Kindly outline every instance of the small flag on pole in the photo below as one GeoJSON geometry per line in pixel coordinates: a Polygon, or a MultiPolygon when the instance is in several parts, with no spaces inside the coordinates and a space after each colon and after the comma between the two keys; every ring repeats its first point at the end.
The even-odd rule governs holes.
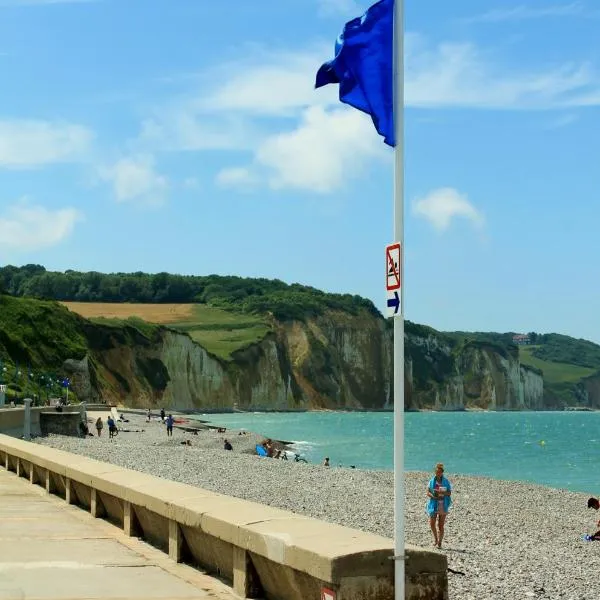
{"type": "Polygon", "coordinates": [[[345,26],[335,45],[335,58],[321,66],[317,73],[315,87],[319,88],[328,84],[339,84],[339,98],[341,102],[349,105],[370,115],[379,134],[384,137],[385,143],[393,147],[396,145],[393,114],[394,110],[393,93],[393,44],[394,0],[380,0],[367,10],[363,16],[349,21],[345,26]]]}

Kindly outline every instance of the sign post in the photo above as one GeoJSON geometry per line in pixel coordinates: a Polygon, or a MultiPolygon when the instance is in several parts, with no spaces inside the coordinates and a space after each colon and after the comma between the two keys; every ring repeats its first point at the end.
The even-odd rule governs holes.
{"type": "MultiPolygon", "coordinates": [[[[402,283],[403,274],[404,226],[404,0],[395,0],[393,4],[394,8],[393,43],[393,114],[396,145],[394,149],[394,181],[393,238],[398,246],[397,253],[398,267],[393,270],[398,274],[397,281],[398,289],[386,292],[395,294],[390,306],[388,296],[387,313],[393,308],[394,338],[393,379],[394,399],[394,508],[395,522],[394,533],[395,563],[395,600],[405,600],[405,539],[404,519],[405,515],[404,432],[405,395],[404,390],[405,369],[404,324],[404,287],[402,283]]],[[[392,263],[395,256],[392,252],[392,263]]]]}

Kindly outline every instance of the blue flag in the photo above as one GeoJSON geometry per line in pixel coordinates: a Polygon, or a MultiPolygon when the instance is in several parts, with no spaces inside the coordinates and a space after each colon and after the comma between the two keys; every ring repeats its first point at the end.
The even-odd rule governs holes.
{"type": "Polygon", "coordinates": [[[336,42],[334,59],[322,65],[316,76],[316,88],[335,83],[339,84],[339,100],[370,115],[378,132],[389,146],[396,146],[393,113],[393,38],[394,0],[380,0],[376,4],[372,5],[363,16],[346,23],[342,33],[336,42]]]}

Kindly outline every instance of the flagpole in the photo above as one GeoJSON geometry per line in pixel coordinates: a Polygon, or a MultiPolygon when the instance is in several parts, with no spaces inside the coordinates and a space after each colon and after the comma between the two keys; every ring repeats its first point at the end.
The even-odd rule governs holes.
{"type": "Polygon", "coordinates": [[[405,600],[405,534],[404,530],[405,500],[404,451],[404,297],[404,147],[404,0],[394,0],[393,74],[393,103],[395,138],[396,144],[394,150],[394,241],[400,244],[400,274],[401,280],[399,316],[394,317],[394,357],[393,361],[394,417],[394,433],[395,533],[395,600],[405,600]]]}

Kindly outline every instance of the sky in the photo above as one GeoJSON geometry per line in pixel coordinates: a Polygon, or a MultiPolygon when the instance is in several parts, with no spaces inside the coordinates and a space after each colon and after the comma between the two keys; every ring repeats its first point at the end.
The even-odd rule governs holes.
{"type": "MultiPolygon", "coordinates": [[[[346,21],[362,13],[371,2],[357,0],[0,0],[0,264],[39,263],[52,270],[145,271],[275,278],[368,297],[383,311],[385,304],[385,246],[393,241],[393,152],[376,133],[368,116],[338,103],[336,86],[314,90],[317,67],[333,56],[334,42],[346,21]]],[[[444,330],[559,332],[600,342],[600,279],[596,271],[599,254],[600,124],[600,8],[595,1],[448,0],[405,0],[405,317],[444,330]]]]}

